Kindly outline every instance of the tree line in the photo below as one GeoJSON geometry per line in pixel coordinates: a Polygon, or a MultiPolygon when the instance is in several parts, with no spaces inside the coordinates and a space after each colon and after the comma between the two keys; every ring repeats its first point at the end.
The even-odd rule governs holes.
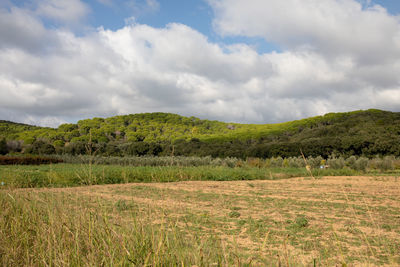
{"type": "Polygon", "coordinates": [[[321,156],[326,158],[333,154],[348,156],[353,155],[371,157],[378,155],[389,155],[400,156],[400,113],[372,110],[346,113],[333,113],[322,116],[287,123],[272,125],[256,125],[234,124],[188,118],[173,114],[163,113],[154,113],[119,116],[106,119],[98,118],[80,121],[76,124],[64,124],[56,129],[48,128],[30,128],[26,126],[17,125],[14,130],[6,129],[9,133],[0,142],[0,154],[11,153],[20,153],[44,155],[49,154],[66,154],[77,155],[94,153],[98,155],[113,156],[142,156],[146,155],[163,156],[201,156],[245,158],[250,157],[268,158],[277,156],[286,157],[298,156],[300,151],[309,156],[321,156]],[[130,138],[133,134],[126,129],[136,132],[135,138],[130,138]],[[23,131],[18,132],[18,127],[23,127],[23,131]]]}

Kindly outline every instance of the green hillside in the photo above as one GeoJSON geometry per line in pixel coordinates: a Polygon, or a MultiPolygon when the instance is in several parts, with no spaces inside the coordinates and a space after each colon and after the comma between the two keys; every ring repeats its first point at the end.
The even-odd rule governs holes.
{"type": "Polygon", "coordinates": [[[331,153],[351,154],[358,155],[390,154],[399,155],[400,127],[400,113],[374,110],[340,113],[330,113],[325,115],[294,121],[276,124],[243,124],[204,120],[193,117],[185,117],[168,113],[148,113],[82,120],[75,124],[61,124],[57,129],[31,126],[4,121],[0,121],[0,134],[9,142],[14,140],[14,150],[26,150],[33,153],[46,152],[68,153],[77,154],[84,153],[85,144],[90,143],[99,153],[116,155],[133,154],[163,154],[174,153],[186,155],[234,156],[238,157],[251,156],[266,157],[280,155],[284,156],[299,155],[300,148],[309,154],[327,155],[331,153]],[[15,149],[16,140],[20,147],[15,149]]]}
{"type": "Polygon", "coordinates": [[[26,131],[31,131],[36,129],[40,129],[41,127],[34,126],[25,124],[12,122],[10,121],[0,120],[0,136],[5,136],[10,137],[15,135],[26,131]]]}

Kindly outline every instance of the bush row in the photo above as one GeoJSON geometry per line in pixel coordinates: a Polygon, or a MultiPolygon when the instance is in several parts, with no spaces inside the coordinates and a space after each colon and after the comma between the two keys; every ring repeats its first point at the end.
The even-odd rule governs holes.
{"type": "Polygon", "coordinates": [[[285,167],[300,168],[308,165],[312,168],[320,168],[343,169],[347,168],[359,171],[373,170],[386,171],[400,169],[400,159],[393,156],[377,157],[370,159],[363,157],[351,156],[347,158],[340,156],[338,157],[333,155],[326,159],[322,158],[321,156],[304,158],[300,157],[288,157],[290,158],[275,157],[267,159],[253,158],[248,158],[245,164],[255,167],[280,167],[287,168],[285,167]]]}
{"type": "Polygon", "coordinates": [[[38,165],[42,164],[59,163],[63,162],[63,160],[59,158],[48,157],[36,156],[25,156],[21,157],[11,156],[0,156],[0,165],[38,165]]]}
{"type": "Polygon", "coordinates": [[[118,157],[112,156],[108,157],[104,156],[91,156],[83,155],[79,156],[65,155],[54,155],[53,157],[67,163],[87,164],[89,163],[101,165],[143,166],[180,166],[184,167],[199,166],[209,166],[238,167],[278,168],[303,168],[307,165],[314,169],[318,168],[343,169],[347,168],[358,171],[374,170],[385,171],[400,169],[400,159],[393,156],[379,157],[369,159],[365,157],[361,157],[351,156],[347,158],[333,155],[326,159],[320,156],[314,157],[311,156],[304,159],[303,157],[290,157],[286,158],[278,157],[274,157],[266,159],[256,158],[248,158],[244,160],[236,158],[213,158],[209,156],[204,157],[166,156],[142,156],[118,157]]]}
{"type": "Polygon", "coordinates": [[[208,166],[214,166],[233,167],[237,166],[239,159],[233,158],[213,158],[209,156],[203,157],[192,157],[178,156],[174,157],[170,156],[128,156],[124,157],[110,156],[109,157],[103,156],[90,156],[86,155],[74,156],[66,154],[62,155],[54,155],[53,158],[59,159],[66,163],[83,164],[88,164],[90,163],[100,165],[111,165],[134,166],[178,166],[185,167],[208,166]]]}

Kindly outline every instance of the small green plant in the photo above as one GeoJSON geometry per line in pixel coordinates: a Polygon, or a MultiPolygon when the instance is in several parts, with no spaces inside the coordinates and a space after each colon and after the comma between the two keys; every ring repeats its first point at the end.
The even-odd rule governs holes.
{"type": "Polygon", "coordinates": [[[308,226],[309,223],[307,218],[304,215],[300,215],[296,217],[295,222],[295,223],[297,227],[302,228],[308,226]]]}
{"type": "Polygon", "coordinates": [[[119,211],[124,211],[128,210],[132,208],[132,204],[128,204],[125,200],[118,200],[115,204],[116,209],[119,211]]]}
{"type": "Polygon", "coordinates": [[[309,222],[307,218],[303,215],[298,215],[295,219],[294,221],[291,220],[287,220],[286,223],[288,224],[287,229],[292,230],[296,232],[301,230],[309,225],[309,222]]]}
{"type": "Polygon", "coordinates": [[[250,183],[247,183],[248,186],[254,188],[255,187],[254,184],[250,183]]]}
{"type": "Polygon", "coordinates": [[[238,218],[242,215],[237,211],[232,211],[229,213],[229,217],[232,218],[238,218]]]}

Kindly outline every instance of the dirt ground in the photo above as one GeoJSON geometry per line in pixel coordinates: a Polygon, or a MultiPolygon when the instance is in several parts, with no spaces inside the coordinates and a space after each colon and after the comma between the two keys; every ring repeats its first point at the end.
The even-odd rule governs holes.
{"type": "MultiPolygon", "coordinates": [[[[36,191],[67,192],[112,202],[125,201],[143,208],[157,209],[188,231],[197,235],[215,235],[222,239],[232,249],[237,249],[240,255],[249,258],[251,254],[263,257],[274,257],[278,256],[289,259],[295,259],[306,266],[316,258],[321,265],[344,264],[351,266],[375,265],[400,266],[400,178],[395,177],[337,176],[315,179],[303,177],[270,181],[199,181],[164,183],[144,183],[109,185],[55,189],[32,189],[36,191]]],[[[156,217],[153,223],[159,223],[156,217]]]]}

